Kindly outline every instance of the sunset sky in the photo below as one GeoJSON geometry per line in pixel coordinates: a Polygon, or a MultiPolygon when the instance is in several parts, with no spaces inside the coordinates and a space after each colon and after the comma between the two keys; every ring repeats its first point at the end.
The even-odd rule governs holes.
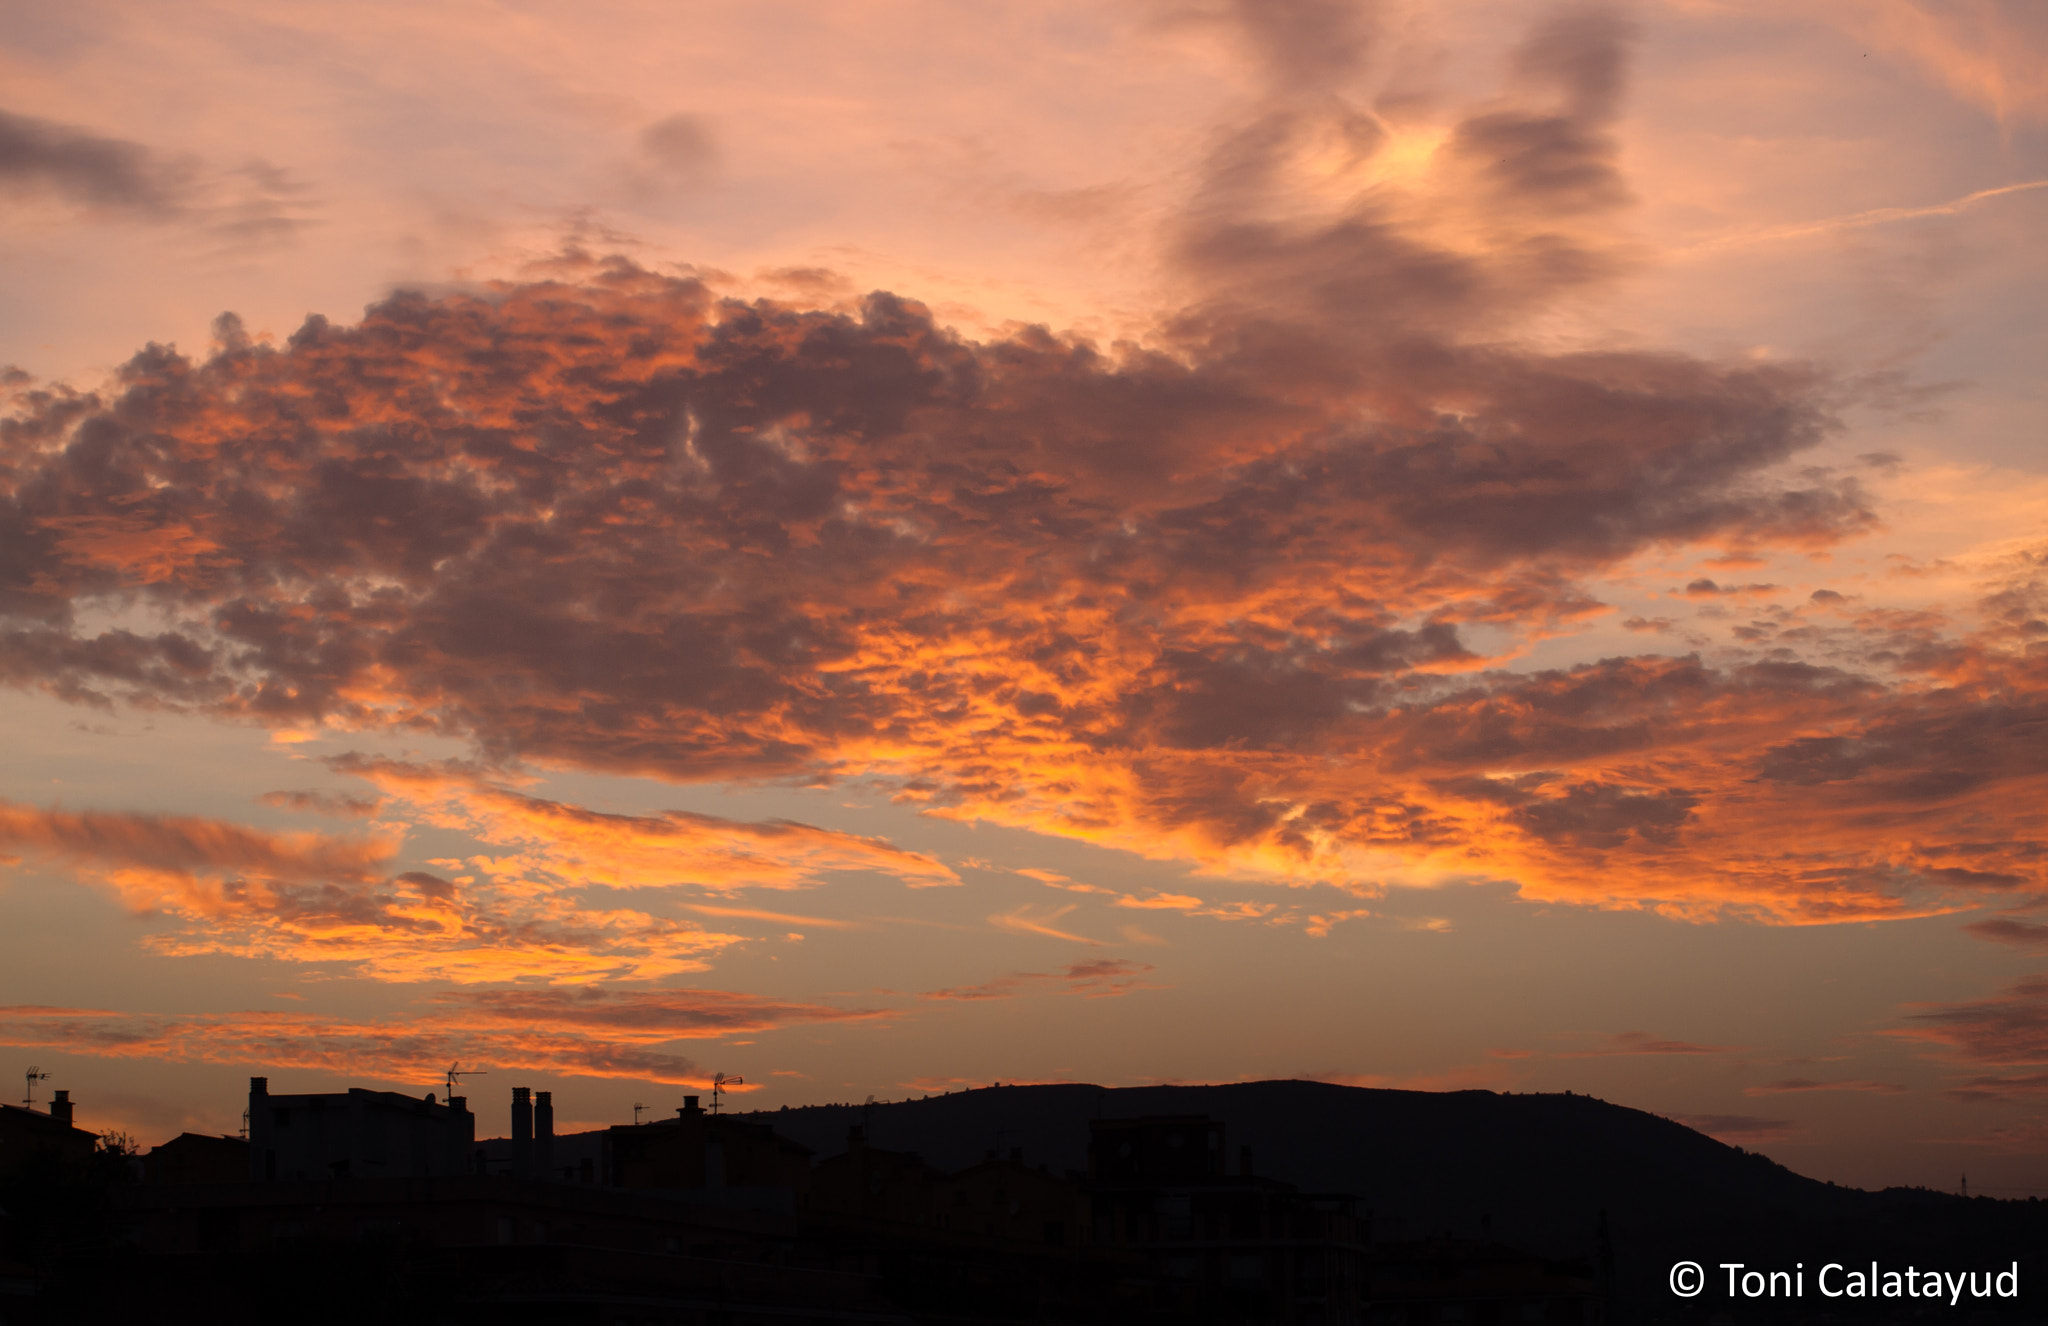
{"type": "Polygon", "coordinates": [[[668,1109],[723,1070],[755,1106],[912,1095],[1000,1081],[1213,1082],[1295,1076],[1372,1086],[1583,1092],[1673,1117],[1822,1179],[2048,1195],[2048,104],[2048,10],[2035,0],[1040,0],[78,1],[0,4],[0,732],[0,1044],[80,1099],[80,1122],[140,1139],[237,1128],[244,1088],[436,1090],[458,1060],[490,1134],[512,1085],[552,1089],[566,1130],[668,1109]]]}

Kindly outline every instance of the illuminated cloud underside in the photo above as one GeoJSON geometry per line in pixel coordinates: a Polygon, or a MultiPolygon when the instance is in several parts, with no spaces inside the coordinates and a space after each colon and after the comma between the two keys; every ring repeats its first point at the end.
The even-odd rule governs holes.
{"type": "MultiPolygon", "coordinates": [[[[230,317],[203,363],[151,346],[103,396],[20,384],[0,441],[0,678],[78,702],[170,707],[273,725],[449,734],[474,743],[478,773],[466,780],[360,765],[397,808],[508,848],[461,887],[487,911],[453,918],[439,877],[337,878],[422,935],[540,926],[600,939],[529,946],[568,955],[514,971],[465,966],[430,942],[336,953],[392,976],[640,976],[684,971],[729,938],[634,913],[581,911],[579,885],[789,887],[849,867],[950,884],[945,865],[883,843],[804,829],[611,816],[510,791],[521,764],[702,781],[875,777],[936,814],[996,821],[1248,876],[1376,889],[1389,880],[1504,877],[1533,897],[1795,922],[1906,916],[2033,896],[2043,883],[2043,553],[2022,553],[1977,610],[1905,618],[1834,596],[1782,614],[1748,662],[1642,654],[1527,675],[1506,669],[1525,649],[1601,613],[1601,581],[1644,553],[1822,551],[1876,525],[1853,475],[1786,466],[1827,436],[1841,388],[1814,369],[1639,351],[1548,351],[1517,343],[1529,319],[1626,268],[1613,219],[1630,201],[1616,138],[1629,25],[1602,9],[1564,9],[1537,25],[1510,59],[1508,85],[1421,150],[1335,94],[1371,42],[1336,6],[1290,23],[1239,15],[1264,81],[1250,111],[1215,137],[1165,245],[1186,302],[1160,314],[1149,345],[1098,346],[1031,328],[976,343],[889,293],[836,309],[719,300],[699,281],[565,254],[557,279],[392,297],[347,328],[314,317],[282,347],[252,344],[230,317]]],[[[233,911],[175,880],[160,906],[233,911]]],[[[140,896],[165,876],[126,867],[111,877],[140,896]]]]}
{"type": "MultiPolygon", "coordinates": [[[[1164,354],[1105,354],[1036,333],[979,346],[939,332],[916,306],[878,295],[857,315],[713,303],[696,284],[616,267],[581,281],[390,301],[352,330],[314,323],[276,352],[235,342],[201,365],[155,349],[130,364],[115,398],[26,392],[7,428],[3,669],[13,681],[88,704],[111,698],[271,723],[429,731],[469,737],[487,765],[527,761],[672,779],[883,777],[929,807],[1272,877],[1368,883],[1406,869],[1512,877],[1534,896],[1815,920],[1908,914],[2038,886],[2046,654],[2032,649],[2041,590],[2025,565],[1979,623],[1898,625],[1818,602],[1806,614],[1827,655],[1717,668],[1697,658],[1620,657],[1536,676],[1498,672],[1465,641],[1474,625],[1526,642],[1594,609],[1600,571],[1655,545],[1820,546],[1866,524],[1853,485],[1775,487],[1763,471],[1818,438],[1825,424],[1798,373],[1646,355],[1535,356],[1409,339],[1359,349],[1340,374],[1271,365],[1259,323],[1164,354]],[[95,606],[135,598],[164,614],[163,630],[94,629],[95,606]]],[[[425,789],[405,793],[536,853],[598,853],[626,872],[650,827],[483,787],[425,789]]],[[[769,885],[805,867],[760,864],[792,852],[947,883],[946,867],[879,844],[820,847],[795,831],[697,867],[705,879],[769,885]]],[[[674,817],[653,831],[672,856],[692,832],[674,817]]]]}

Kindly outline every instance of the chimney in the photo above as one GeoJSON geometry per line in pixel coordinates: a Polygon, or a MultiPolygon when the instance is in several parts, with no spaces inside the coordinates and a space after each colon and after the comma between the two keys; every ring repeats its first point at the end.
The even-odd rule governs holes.
{"type": "Polygon", "coordinates": [[[695,1095],[685,1095],[683,1107],[678,1111],[679,1116],[695,1115],[700,1112],[699,1097],[695,1095]]]}
{"type": "Polygon", "coordinates": [[[512,1170],[515,1177],[525,1178],[531,1176],[533,1143],[533,1112],[529,1088],[521,1087],[512,1090],[511,1121],[512,1170]]]}
{"type": "Polygon", "coordinates": [[[552,1091],[541,1091],[537,1093],[534,1113],[533,1165],[535,1175],[542,1177],[551,1177],[554,1134],[552,1098],[552,1091]]]}
{"type": "Polygon", "coordinates": [[[271,1108],[267,1105],[268,1091],[268,1077],[250,1077],[249,1094],[245,1117],[248,1139],[250,1143],[250,1181],[263,1181],[275,1178],[277,1157],[273,1130],[274,1120],[271,1108]]]}
{"type": "Polygon", "coordinates": [[[472,1172],[471,1154],[474,1146],[475,1119],[468,1113],[466,1096],[450,1095],[446,1102],[447,1110],[443,1164],[447,1173],[459,1175],[472,1172]]]}
{"type": "Polygon", "coordinates": [[[69,1098],[69,1090],[57,1090],[49,1106],[49,1114],[69,1126],[73,1121],[73,1103],[69,1098]]]}
{"type": "Polygon", "coordinates": [[[1242,1145],[1240,1149],[1240,1174],[1244,1176],[1251,1176],[1253,1172],[1252,1148],[1248,1145],[1242,1145]]]}

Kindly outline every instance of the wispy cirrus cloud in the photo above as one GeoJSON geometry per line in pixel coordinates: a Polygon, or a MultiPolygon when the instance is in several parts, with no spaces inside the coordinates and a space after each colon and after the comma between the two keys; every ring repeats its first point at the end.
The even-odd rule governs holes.
{"type": "Polygon", "coordinates": [[[1945,1089],[1942,1094],[1951,1099],[1972,1103],[2034,1102],[2048,1096],[2048,1073],[2015,1075],[1989,1075],[1973,1077],[1957,1082],[1945,1089]]]}
{"type": "Polygon", "coordinates": [[[1658,1037],[1642,1031],[1628,1031],[1610,1035],[1596,1048],[1556,1052],[1556,1057],[1565,1058],[1652,1055],[1678,1055],[1683,1056],[1716,1055],[1738,1052],[1741,1047],[1722,1045],[1704,1045],[1658,1037]]]}
{"type": "Polygon", "coordinates": [[[989,916],[988,925],[1015,934],[1047,937],[1094,946],[1099,945],[1101,941],[1058,928],[1063,919],[1077,909],[1075,905],[1046,908],[1027,904],[989,916]]]}
{"type": "Polygon", "coordinates": [[[1842,1091],[1894,1095],[1906,1093],[1910,1088],[1902,1084],[1863,1079],[1843,1080],[1822,1080],[1802,1078],[1788,1078],[1744,1088],[1744,1094],[1752,1096],[1800,1093],[1842,1091]]]}
{"type": "Polygon", "coordinates": [[[1039,990],[1053,988],[1094,998],[1118,996],[1143,987],[1137,982],[1155,969],[1152,965],[1124,959],[1105,958],[1076,962],[1051,973],[1022,972],[1009,974],[975,986],[955,987],[920,993],[919,999],[945,1001],[975,1001],[1012,998],[1039,990]]]}
{"type": "Polygon", "coordinates": [[[1949,1099],[1971,1104],[2035,1103],[2048,1093],[2048,1073],[2023,1071],[2048,1064],[2048,976],[2033,975],[1984,998],[1958,1002],[1908,1005],[1904,1026],[1889,1029],[1889,1036],[1928,1048],[1935,1059],[1949,1065],[2008,1070],[1951,1078],[1940,1093],[1949,1099]]]}
{"type": "Polygon", "coordinates": [[[496,990],[450,992],[439,997],[435,1011],[409,1018],[353,1019],[315,1014],[258,1012],[200,1015],[157,1015],[26,1005],[0,1009],[0,1044],[111,1058],[254,1065],[418,1084],[435,1082],[450,1062],[578,1076],[699,1085],[710,1077],[685,1055],[659,1048],[671,1042],[769,1030],[786,1025],[868,1018],[876,1013],[712,991],[581,991],[496,990]]]}
{"type": "Polygon", "coordinates": [[[1991,918],[1962,926],[1966,932],[1983,939],[2025,949],[2048,949],[2048,925],[2029,919],[2008,916],[1991,918]]]}
{"type": "Polygon", "coordinates": [[[1874,4],[1846,4],[1838,0],[1818,0],[1815,10],[1848,26],[1860,36],[1919,66],[1963,100],[1979,106],[2009,128],[2048,121],[2048,94],[2042,91],[2048,76],[2048,18],[2025,0],[1971,0],[1967,3],[1948,3],[1943,0],[1881,0],[1874,4]]]}
{"type": "Polygon", "coordinates": [[[1956,1003],[1915,1005],[1906,1018],[1907,1025],[1890,1033],[1897,1037],[1939,1048],[1949,1058],[1968,1063],[2016,1067],[2048,1063],[2048,976],[2036,975],[2021,980],[1989,997],[1956,1003]]]}

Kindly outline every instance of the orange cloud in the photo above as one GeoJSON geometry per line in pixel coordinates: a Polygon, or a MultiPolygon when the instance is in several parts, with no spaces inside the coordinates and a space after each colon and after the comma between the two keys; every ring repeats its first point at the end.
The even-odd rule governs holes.
{"type": "Polygon", "coordinates": [[[995,928],[1018,934],[1042,936],[1094,946],[1100,943],[1096,940],[1056,928],[1056,924],[1077,908],[1073,905],[1044,909],[1026,905],[988,917],[988,923],[995,928]]]}
{"type": "Polygon", "coordinates": [[[1344,909],[1332,912],[1307,916],[1303,931],[1310,936],[1319,938],[1327,937],[1335,926],[1349,920],[1360,919],[1374,914],[1368,909],[1344,909]]]}
{"type": "MultiPolygon", "coordinates": [[[[161,952],[276,957],[343,964],[381,979],[481,982],[525,977],[561,981],[652,979],[694,970],[741,937],[586,897],[590,887],[711,891],[814,884],[833,870],[884,870],[914,885],[958,883],[952,871],[933,859],[883,842],[788,821],[752,823],[678,812],[642,817],[610,815],[515,793],[458,767],[401,765],[348,758],[334,763],[379,783],[380,801],[276,793],[265,799],[284,808],[361,814],[376,809],[469,834],[502,851],[447,864],[448,876],[421,871],[390,872],[401,845],[387,820],[380,836],[349,839],[313,834],[271,833],[194,817],[48,811],[0,803],[0,844],[80,862],[133,909],[186,923],[144,941],[161,952]]],[[[844,928],[858,923],[770,909],[691,902],[677,905],[700,916],[844,928]]]]}
{"type": "Polygon", "coordinates": [[[143,941],[159,951],[178,954],[218,953],[336,963],[382,979],[485,981],[524,977],[565,980],[650,978],[702,969],[706,958],[739,938],[627,909],[592,909],[555,893],[408,871],[388,875],[398,844],[389,838],[341,839],[312,834],[275,834],[197,817],[61,812],[0,803],[0,842],[79,863],[133,910],[181,923],[143,941]]]}
{"type": "Polygon", "coordinates": [[[331,762],[341,771],[367,778],[421,819],[512,850],[490,859],[492,871],[627,889],[667,888],[685,884],[718,892],[750,887],[793,888],[816,884],[830,871],[866,870],[889,873],[914,887],[959,884],[958,875],[935,859],[882,841],[785,820],[746,822],[676,810],[649,817],[612,814],[520,794],[460,767],[415,765],[347,757],[331,762]]]}
{"type": "Polygon", "coordinates": [[[1161,893],[1142,898],[1131,895],[1120,896],[1115,905],[1122,907],[1140,909],[1173,910],[1185,912],[1197,911],[1203,907],[1203,899],[1187,895],[1161,893]]]}
{"type": "MultiPolygon", "coordinates": [[[[102,397],[23,389],[0,439],[0,519],[13,551],[0,592],[0,680],[92,705],[127,701],[271,725],[439,733],[473,742],[481,770],[535,765],[704,781],[867,777],[931,813],[1082,839],[1226,875],[1377,891],[1384,883],[1506,878],[1534,898],[1796,924],[1931,915],[2040,892],[2048,842],[2048,682],[2039,549],[1979,603],[1938,615],[1698,582],[1694,594],[1757,609],[1711,652],[1620,656],[1532,673],[1516,661],[1604,613],[1602,583],[1652,552],[1746,561],[1870,534],[1878,519],[1855,474],[1789,464],[1829,435],[1841,388],[1810,367],[1639,350],[1559,351],[1529,328],[1624,265],[1627,186],[1618,139],[1632,29],[1617,15],[1577,8],[1541,18],[1510,54],[1505,87],[1421,135],[1326,96],[1372,45],[1336,5],[1282,25],[1244,6],[1234,20],[1262,63],[1255,112],[1217,139],[1166,239],[1180,304],[1159,314],[1150,343],[1103,346],[1031,327],[973,342],[893,293],[834,308],[718,300],[702,282],[566,254],[552,279],[390,297],[350,327],[315,318],[274,349],[223,323],[220,352],[199,363],[153,347],[102,397]],[[160,616],[160,630],[98,629],[100,608],[133,602],[160,616]]],[[[565,888],[796,888],[848,869],[949,886],[949,867],[891,844],[799,825],[607,814],[527,796],[476,772],[358,766],[404,812],[500,848],[466,864],[500,934],[535,925],[531,974],[579,980],[601,959],[638,976],[682,970],[731,938],[568,902],[565,888]]],[[[990,923],[1073,941],[1056,914],[1022,909],[990,923]]],[[[473,970],[382,955],[389,972],[473,970]]]]}

